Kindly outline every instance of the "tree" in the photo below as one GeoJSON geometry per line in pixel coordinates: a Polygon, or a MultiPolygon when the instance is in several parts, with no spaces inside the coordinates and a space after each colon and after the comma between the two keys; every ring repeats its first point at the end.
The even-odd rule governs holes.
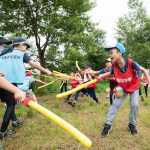
{"type": "Polygon", "coordinates": [[[92,31],[94,27],[86,13],[94,7],[94,3],[91,3],[90,0],[33,0],[0,0],[0,10],[1,8],[0,15],[1,16],[0,23],[0,30],[4,33],[16,33],[16,35],[20,36],[23,34],[27,35],[27,37],[34,37],[35,39],[39,57],[41,65],[45,67],[45,53],[48,49],[49,53],[54,50],[58,49],[60,45],[64,45],[66,47],[74,47],[77,49],[81,49],[85,45],[85,41],[81,40],[86,38],[88,34],[92,31]]]}
{"type": "Polygon", "coordinates": [[[124,43],[127,49],[127,54],[131,57],[135,59],[138,63],[147,68],[148,67],[150,66],[150,57],[149,59],[150,53],[150,33],[149,35],[150,27],[150,23],[149,25],[150,20],[149,16],[147,14],[145,9],[144,9],[142,1],[138,0],[129,0],[128,2],[129,10],[128,14],[120,18],[117,25],[117,36],[118,41],[120,41],[124,43]]]}

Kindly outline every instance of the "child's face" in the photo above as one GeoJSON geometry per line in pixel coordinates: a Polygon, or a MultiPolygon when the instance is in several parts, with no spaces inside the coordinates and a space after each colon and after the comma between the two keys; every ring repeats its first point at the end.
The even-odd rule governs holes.
{"type": "Polygon", "coordinates": [[[105,66],[106,64],[106,68],[111,68],[112,67],[112,63],[107,61],[106,60],[105,66]]]}
{"type": "Polygon", "coordinates": [[[91,67],[85,67],[85,71],[90,71],[91,69],[91,67]]]}
{"type": "Polygon", "coordinates": [[[27,49],[27,45],[25,44],[20,44],[19,46],[19,50],[23,52],[25,52],[27,49]]]}
{"type": "Polygon", "coordinates": [[[73,72],[70,73],[71,76],[75,76],[75,73],[73,72]]]}
{"type": "Polygon", "coordinates": [[[118,60],[122,55],[122,53],[115,48],[114,48],[110,50],[109,51],[109,55],[112,61],[114,62],[118,60]]]}

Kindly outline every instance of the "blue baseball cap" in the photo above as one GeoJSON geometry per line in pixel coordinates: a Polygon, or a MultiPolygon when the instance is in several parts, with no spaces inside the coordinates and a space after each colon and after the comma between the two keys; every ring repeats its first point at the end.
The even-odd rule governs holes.
{"type": "Polygon", "coordinates": [[[91,64],[85,64],[84,67],[91,67],[91,64]]]}
{"type": "Polygon", "coordinates": [[[116,45],[109,47],[103,49],[106,51],[108,51],[114,48],[117,48],[120,52],[121,50],[122,54],[125,54],[126,50],[126,49],[122,43],[117,43],[116,45]]]}
{"type": "Polygon", "coordinates": [[[21,38],[18,38],[13,41],[13,45],[18,44],[23,44],[27,45],[27,49],[31,47],[30,43],[25,39],[21,38]]]}

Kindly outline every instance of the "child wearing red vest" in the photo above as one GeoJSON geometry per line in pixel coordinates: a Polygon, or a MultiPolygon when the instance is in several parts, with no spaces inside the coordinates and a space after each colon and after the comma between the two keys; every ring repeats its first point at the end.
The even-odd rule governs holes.
{"type": "MultiPolygon", "coordinates": [[[[92,64],[85,64],[84,66],[85,70],[83,71],[84,70],[80,70],[80,71],[83,76],[83,82],[85,83],[90,81],[94,79],[94,75],[91,73],[89,72],[92,72],[91,65],[92,64]]],[[[96,83],[94,83],[90,85],[85,89],[85,91],[98,105],[100,103],[96,95],[95,89],[96,87],[96,83]]]]}
{"type": "Polygon", "coordinates": [[[147,71],[143,67],[139,66],[136,62],[131,59],[122,57],[126,51],[125,47],[121,43],[117,43],[115,46],[107,48],[104,49],[107,51],[109,51],[109,54],[113,62],[111,73],[106,73],[102,75],[99,76],[99,79],[112,75],[114,75],[120,87],[122,87],[124,91],[124,93],[122,97],[115,97],[115,98],[112,105],[111,105],[107,114],[106,120],[103,131],[102,130],[101,136],[104,137],[108,136],[111,129],[112,123],[117,112],[121,105],[124,101],[128,94],[130,95],[130,112],[128,128],[132,135],[137,135],[136,122],[138,110],[138,100],[140,84],[140,70],[145,74],[148,79],[148,83],[150,83],[150,78],[147,71]]]}
{"type": "MultiPolygon", "coordinates": [[[[77,78],[75,79],[71,78],[73,79],[70,79],[70,89],[74,89],[75,88],[80,84],[80,80],[77,72],[76,69],[73,68],[71,74],[70,75],[77,78]]],[[[72,95],[73,94],[69,95],[68,96],[64,102],[72,105],[74,104],[70,101],[70,98],[72,95]]]]}

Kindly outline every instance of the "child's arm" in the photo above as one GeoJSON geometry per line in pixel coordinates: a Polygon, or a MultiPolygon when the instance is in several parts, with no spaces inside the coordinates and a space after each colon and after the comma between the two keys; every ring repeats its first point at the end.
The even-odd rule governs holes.
{"type": "Polygon", "coordinates": [[[143,68],[145,67],[140,66],[140,69],[144,74],[148,80],[149,84],[148,87],[149,85],[149,90],[150,88],[150,77],[148,73],[147,69],[143,68]]]}
{"type": "Polygon", "coordinates": [[[95,74],[100,74],[100,71],[96,71],[90,70],[92,71],[87,71],[84,73],[95,74]]]}
{"type": "Polygon", "coordinates": [[[30,65],[39,70],[49,75],[53,75],[53,73],[47,69],[43,68],[40,64],[35,62],[32,60],[30,60],[29,63],[30,65]]]}
{"type": "Polygon", "coordinates": [[[96,78],[97,80],[101,80],[111,75],[111,72],[107,72],[103,74],[101,74],[96,78]]]}
{"type": "Polygon", "coordinates": [[[37,80],[34,81],[44,84],[48,84],[47,83],[40,80],[35,79],[37,80]]]}
{"type": "Polygon", "coordinates": [[[18,88],[13,85],[6,80],[4,78],[0,77],[0,88],[2,88],[9,91],[9,92],[13,93],[16,100],[22,100],[26,98],[26,94],[18,88]]]}

